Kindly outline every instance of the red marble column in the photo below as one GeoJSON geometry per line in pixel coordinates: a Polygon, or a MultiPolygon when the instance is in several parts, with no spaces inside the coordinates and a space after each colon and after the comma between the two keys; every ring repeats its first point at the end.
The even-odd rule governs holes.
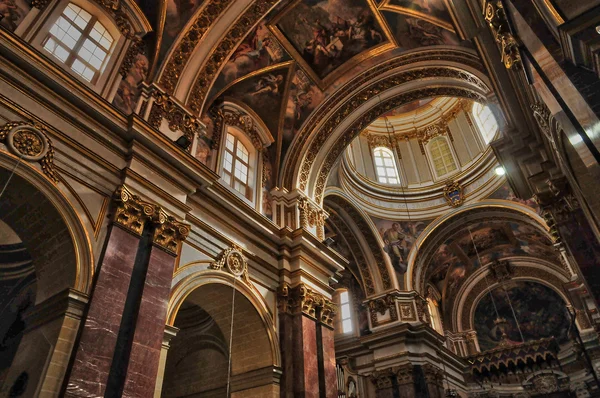
{"type": "Polygon", "coordinates": [[[145,398],[153,396],[155,387],[165,326],[168,302],[175,261],[175,256],[153,245],[152,249],[140,305],[136,322],[134,335],[125,380],[125,384],[122,397],[138,397],[145,398]]]}
{"type": "Polygon", "coordinates": [[[88,311],[83,328],[65,394],[66,397],[81,397],[104,396],[120,326],[138,246],[140,238],[118,227],[112,226],[105,249],[102,263],[97,272],[96,281],[88,311]]]}
{"type": "Polygon", "coordinates": [[[316,326],[315,320],[301,313],[293,316],[293,335],[294,345],[293,349],[294,385],[294,397],[303,398],[319,398],[319,375],[318,370],[316,326]]]}
{"type": "Polygon", "coordinates": [[[334,331],[330,328],[321,323],[317,327],[321,328],[322,345],[323,355],[323,366],[325,386],[325,394],[326,398],[334,398],[338,397],[337,384],[336,359],[334,345],[334,331]]]}

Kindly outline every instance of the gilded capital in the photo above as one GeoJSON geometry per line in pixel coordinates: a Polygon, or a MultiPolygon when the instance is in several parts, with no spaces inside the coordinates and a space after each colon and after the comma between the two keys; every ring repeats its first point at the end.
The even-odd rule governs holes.
{"type": "Polygon", "coordinates": [[[283,283],[280,287],[278,293],[278,307],[280,312],[295,314],[302,313],[331,328],[333,327],[333,321],[337,312],[337,306],[330,300],[321,294],[311,289],[302,283],[292,288],[287,283],[283,283]]]}

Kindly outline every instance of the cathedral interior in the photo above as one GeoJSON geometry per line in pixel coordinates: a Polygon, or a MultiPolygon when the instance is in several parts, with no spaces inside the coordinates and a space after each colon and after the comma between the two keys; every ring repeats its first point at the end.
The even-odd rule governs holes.
{"type": "Polygon", "coordinates": [[[600,0],[0,0],[0,397],[280,398],[600,397],[600,57],[600,0]]]}

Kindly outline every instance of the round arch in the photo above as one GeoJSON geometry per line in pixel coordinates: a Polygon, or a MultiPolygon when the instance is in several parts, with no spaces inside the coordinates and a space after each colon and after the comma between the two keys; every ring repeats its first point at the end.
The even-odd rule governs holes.
{"type": "Polygon", "coordinates": [[[415,290],[421,293],[425,293],[425,283],[424,276],[431,258],[437,248],[447,238],[458,230],[464,228],[466,224],[486,219],[502,219],[526,224],[534,228],[544,235],[550,238],[548,228],[542,218],[531,208],[521,204],[505,200],[486,200],[471,204],[467,204],[453,210],[429,224],[414,244],[408,258],[408,267],[405,276],[405,285],[407,290],[415,290]]]}
{"type": "MultiPolygon", "coordinates": [[[[65,268],[66,275],[56,278],[56,270],[42,269],[40,263],[36,262],[36,256],[47,259],[48,253],[44,245],[38,248],[32,240],[33,236],[26,230],[25,220],[20,221],[7,222],[21,238],[30,251],[33,258],[38,280],[38,294],[36,298],[37,304],[65,289],[70,288],[89,296],[91,290],[94,271],[94,261],[90,239],[82,221],[71,203],[56,186],[40,171],[10,154],[0,151],[0,172],[7,173],[7,177],[14,169],[14,174],[4,194],[3,201],[8,198],[13,188],[13,202],[23,206],[29,206],[30,210],[40,208],[42,201],[46,202],[46,210],[53,213],[54,220],[59,220],[63,223],[64,235],[69,237],[71,248],[61,248],[62,253],[72,250],[73,268],[65,268]],[[39,192],[36,198],[23,195],[24,191],[33,192],[39,192]],[[16,186],[20,188],[23,192],[17,192],[16,186]],[[56,279],[60,280],[62,284],[56,284],[56,279]]],[[[50,229],[52,225],[46,223],[35,226],[37,231],[48,239],[54,237],[50,229]]],[[[8,216],[4,213],[3,219],[8,216]]]]}

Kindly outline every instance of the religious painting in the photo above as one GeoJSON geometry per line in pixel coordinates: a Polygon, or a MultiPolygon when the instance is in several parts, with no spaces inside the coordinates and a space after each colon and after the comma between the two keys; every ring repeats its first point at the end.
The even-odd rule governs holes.
{"type": "Polygon", "coordinates": [[[273,215],[272,204],[273,200],[272,196],[270,192],[273,187],[274,189],[273,178],[273,167],[272,163],[271,156],[263,157],[263,170],[262,183],[262,204],[261,213],[269,219],[273,221],[273,215]]]}
{"type": "Polygon", "coordinates": [[[213,141],[215,125],[213,119],[206,114],[201,117],[201,121],[206,127],[206,133],[198,137],[196,149],[194,154],[195,158],[199,160],[203,164],[209,167],[211,166],[213,141]]]}
{"type": "Polygon", "coordinates": [[[258,26],[253,29],[236,49],[230,58],[225,64],[223,68],[211,90],[209,98],[213,99],[228,85],[236,80],[253,72],[277,63],[287,61],[291,58],[288,55],[266,26],[262,21],[258,26]]]}
{"type": "Polygon", "coordinates": [[[421,18],[411,17],[402,14],[391,12],[382,12],[386,20],[399,47],[405,50],[409,50],[421,47],[440,45],[449,45],[456,46],[460,44],[460,40],[454,32],[421,18]]]}
{"type": "Polygon", "coordinates": [[[383,7],[385,9],[393,9],[393,10],[410,16],[417,17],[442,26],[448,29],[453,29],[452,19],[444,2],[444,0],[387,0],[383,7]]]}
{"type": "Polygon", "coordinates": [[[371,217],[384,242],[384,250],[390,258],[392,264],[400,280],[402,280],[402,275],[406,272],[408,265],[408,257],[411,249],[418,238],[425,228],[431,221],[417,221],[415,222],[383,220],[375,217],[371,217]]]}
{"type": "Polygon", "coordinates": [[[404,115],[403,114],[415,111],[419,109],[432,102],[434,98],[426,98],[424,99],[420,99],[412,101],[399,107],[387,112],[383,114],[380,118],[396,116],[404,115]]]}
{"type": "Polygon", "coordinates": [[[456,243],[467,257],[477,259],[477,257],[498,246],[503,245],[509,245],[513,243],[509,234],[511,234],[510,230],[505,223],[493,223],[480,223],[473,226],[470,233],[468,232],[461,237],[456,239],[456,243]]]}
{"type": "Polygon", "coordinates": [[[541,210],[538,204],[533,198],[525,199],[518,198],[507,183],[505,183],[487,198],[489,199],[499,199],[513,201],[529,207],[533,209],[536,213],[540,214],[541,210]]]}
{"type": "Polygon", "coordinates": [[[121,80],[113,101],[113,105],[127,115],[132,114],[134,111],[140,94],[138,86],[140,82],[146,79],[149,67],[149,62],[147,56],[144,54],[138,54],[126,77],[121,80]]]}
{"type": "Polygon", "coordinates": [[[276,66],[258,74],[252,75],[229,88],[224,95],[227,100],[247,105],[258,117],[260,117],[273,136],[276,136],[279,129],[279,123],[282,105],[289,72],[289,64],[285,64],[276,66]]]}
{"type": "Polygon", "coordinates": [[[180,33],[188,22],[202,4],[204,0],[167,0],[166,5],[166,11],[164,27],[162,37],[161,46],[158,58],[159,65],[163,60],[180,33]]]}
{"type": "Polygon", "coordinates": [[[31,9],[31,1],[19,0],[0,0],[0,25],[9,30],[10,31],[15,31],[20,24],[31,9]]]}
{"type": "Polygon", "coordinates": [[[304,65],[308,72],[313,74],[320,82],[343,65],[349,68],[359,61],[355,57],[364,52],[371,50],[389,41],[385,31],[373,4],[368,0],[301,0],[293,4],[277,16],[270,27],[287,49],[304,65]]]}
{"type": "Polygon", "coordinates": [[[282,142],[281,161],[283,162],[284,157],[293,140],[303,123],[317,106],[323,101],[324,95],[312,80],[301,70],[297,69],[293,78],[289,89],[284,123],[283,128],[282,142]]]}
{"type": "Polygon", "coordinates": [[[553,290],[545,285],[528,281],[506,282],[502,287],[494,288],[491,293],[484,295],[477,305],[474,316],[474,325],[481,350],[486,351],[496,348],[502,343],[513,345],[545,338],[554,337],[559,344],[567,342],[570,323],[569,316],[563,299],[553,290]],[[503,318],[507,322],[497,322],[498,317],[503,318]]]}

